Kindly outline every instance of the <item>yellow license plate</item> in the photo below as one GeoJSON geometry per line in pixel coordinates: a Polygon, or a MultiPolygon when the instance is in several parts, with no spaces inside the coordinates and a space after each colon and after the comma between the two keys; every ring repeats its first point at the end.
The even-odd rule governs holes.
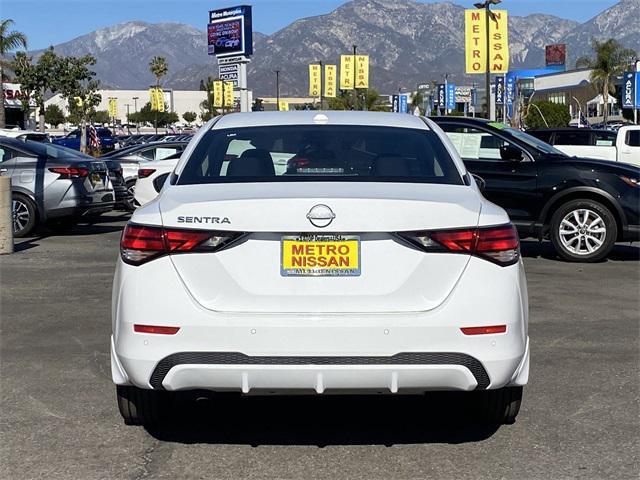
{"type": "Polygon", "coordinates": [[[282,236],[281,241],[281,276],[359,276],[361,272],[360,255],[360,236],[334,235],[300,235],[298,236],[282,236]]]}

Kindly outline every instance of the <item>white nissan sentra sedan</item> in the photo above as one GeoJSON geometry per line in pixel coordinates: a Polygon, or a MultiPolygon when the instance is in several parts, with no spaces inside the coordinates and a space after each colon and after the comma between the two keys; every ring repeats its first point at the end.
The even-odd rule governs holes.
{"type": "Polygon", "coordinates": [[[459,391],[481,421],[497,424],[514,422],[529,372],[527,289],[516,231],[503,210],[485,199],[446,135],[431,120],[410,115],[366,112],[301,111],[234,114],[215,118],[201,129],[182,156],[158,197],[135,212],[123,233],[113,292],[113,333],[111,341],[111,363],[120,411],[127,424],[153,424],[161,416],[173,391],[204,389],[216,392],[269,393],[361,393],[420,394],[434,390],[459,391]]]}

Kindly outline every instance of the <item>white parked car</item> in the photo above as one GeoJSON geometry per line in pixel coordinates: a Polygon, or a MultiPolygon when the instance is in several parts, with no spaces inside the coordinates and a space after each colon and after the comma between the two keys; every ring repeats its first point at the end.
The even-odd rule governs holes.
{"type": "Polygon", "coordinates": [[[616,131],[600,129],[572,128],[544,129],[528,131],[528,133],[552,145],[557,149],[570,156],[622,162],[640,166],[640,126],[623,126],[616,131]]]}
{"type": "Polygon", "coordinates": [[[159,161],[140,163],[134,189],[134,206],[138,207],[147,203],[156,198],[163,186],[167,178],[174,169],[178,163],[181,153],[178,153],[159,161]]]}
{"type": "Polygon", "coordinates": [[[526,282],[516,232],[504,210],[486,200],[443,131],[429,119],[388,113],[299,111],[234,114],[216,118],[200,130],[183,155],[158,198],[135,211],[121,238],[121,254],[114,277],[111,365],[120,411],[127,424],[153,424],[165,412],[173,391],[204,389],[216,392],[263,393],[324,393],[380,392],[421,394],[433,390],[460,391],[481,420],[495,424],[515,421],[529,372],[528,309],[526,282]],[[286,171],[276,175],[275,157],[289,155],[286,171]]]}

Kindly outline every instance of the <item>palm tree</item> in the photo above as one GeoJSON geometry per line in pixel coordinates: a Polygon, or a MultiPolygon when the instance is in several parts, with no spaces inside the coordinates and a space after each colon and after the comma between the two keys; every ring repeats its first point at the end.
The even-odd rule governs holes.
{"type": "Polygon", "coordinates": [[[150,71],[156,78],[156,87],[160,87],[160,83],[162,78],[167,74],[168,70],[168,65],[165,58],[163,57],[154,56],[151,60],[149,64],[150,71]]]}
{"type": "Polygon", "coordinates": [[[14,22],[10,19],[5,19],[0,21],[0,128],[4,128],[6,124],[4,103],[5,101],[3,84],[4,80],[4,69],[9,66],[10,62],[6,57],[10,52],[20,47],[27,49],[27,41],[26,37],[23,33],[16,31],[9,31],[9,29],[14,22]]]}
{"type": "Polygon", "coordinates": [[[416,106],[420,111],[422,115],[422,111],[424,102],[424,94],[420,91],[418,91],[414,94],[413,94],[410,106],[411,108],[411,113],[415,112],[416,106]]]}
{"type": "MultiPolygon", "coordinates": [[[[160,88],[160,84],[161,80],[167,73],[168,69],[168,65],[164,57],[154,56],[151,60],[149,64],[150,71],[156,78],[156,88],[160,88]]],[[[156,109],[155,120],[155,129],[156,135],[158,130],[157,123],[157,111],[156,109]]]]}
{"type": "Polygon", "coordinates": [[[614,81],[615,77],[623,74],[625,70],[632,61],[636,54],[634,50],[623,47],[619,42],[613,39],[609,39],[602,42],[594,40],[592,47],[595,53],[595,58],[583,56],[576,61],[576,67],[581,68],[585,67],[591,69],[590,81],[598,91],[602,94],[604,103],[603,122],[606,126],[608,114],[608,104],[609,94],[615,94],[615,85],[614,81]]]}

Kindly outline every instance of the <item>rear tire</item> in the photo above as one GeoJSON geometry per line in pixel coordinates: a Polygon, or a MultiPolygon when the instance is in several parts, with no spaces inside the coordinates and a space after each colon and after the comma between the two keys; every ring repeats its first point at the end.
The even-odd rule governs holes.
{"type": "Polygon", "coordinates": [[[558,255],[565,260],[573,262],[582,262],[589,263],[598,261],[606,257],[612,250],[617,238],[617,226],[616,219],[608,208],[599,202],[588,199],[577,199],[560,206],[553,214],[550,225],[550,235],[551,241],[558,255]]]}
{"type": "Polygon", "coordinates": [[[28,197],[19,193],[12,193],[12,210],[13,232],[14,237],[19,238],[27,236],[32,232],[36,225],[36,217],[37,211],[34,202],[28,197]]]}
{"type": "Polygon", "coordinates": [[[136,209],[136,205],[134,204],[135,186],[136,180],[126,182],[127,190],[127,198],[123,201],[124,209],[128,211],[133,211],[136,209]]]}
{"type": "Polygon", "coordinates": [[[476,392],[479,398],[476,398],[477,416],[480,423],[487,424],[513,424],[515,421],[520,409],[523,392],[523,387],[504,387],[500,389],[476,392]]]}
{"type": "Polygon", "coordinates": [[[147,389],[143,389],[133,386],[125,386],[117,385],[116,388],[117,401],[120,413],[126,425],[138,425],[151,426],[158,423],[165,413],[167,405],[167,392],[161,392],[147,389]]]}

